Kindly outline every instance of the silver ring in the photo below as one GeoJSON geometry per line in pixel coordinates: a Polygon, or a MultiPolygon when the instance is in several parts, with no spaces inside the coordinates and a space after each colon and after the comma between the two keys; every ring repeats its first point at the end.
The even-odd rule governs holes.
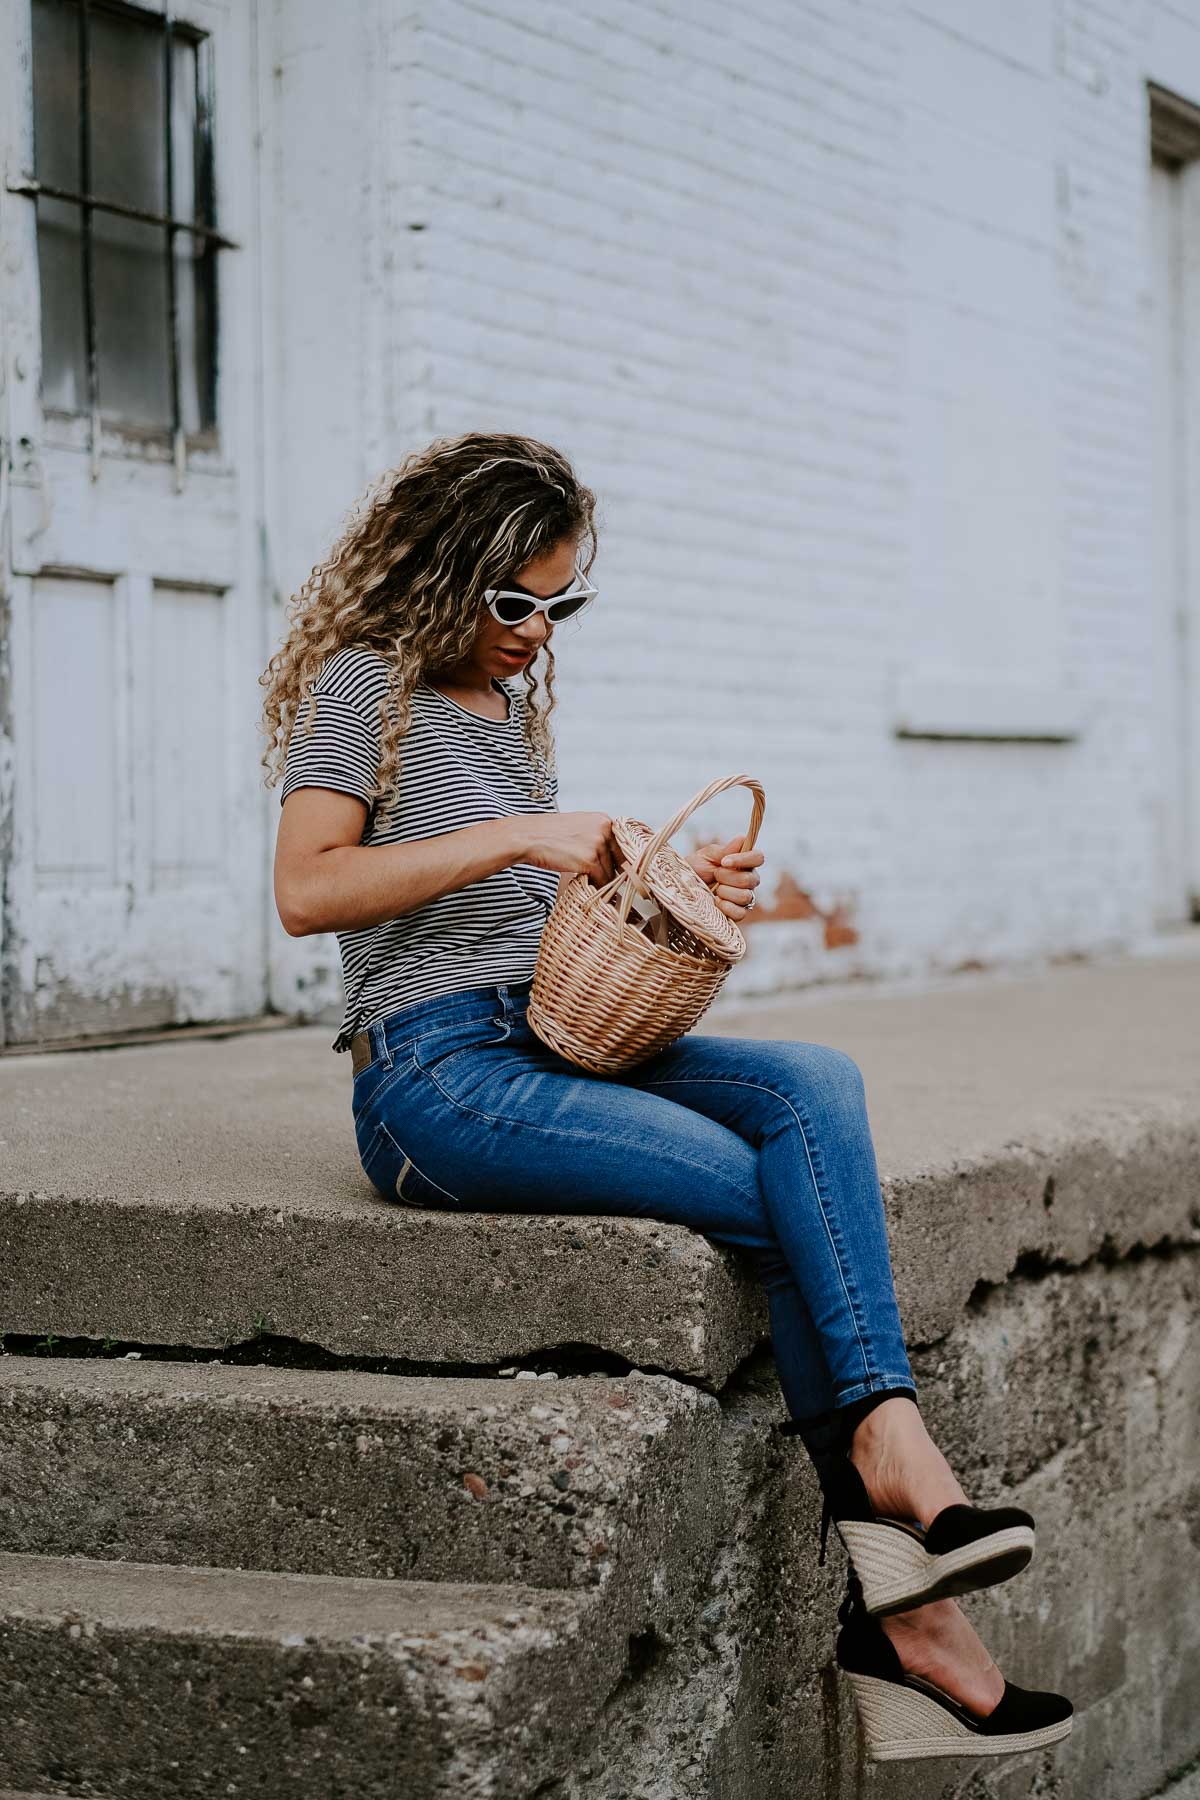
{"type": "Polygon", "coordinates": [[[752,909],[756,902],[756,896],[752,891],[746,903],[747,910],[752,909]]]}

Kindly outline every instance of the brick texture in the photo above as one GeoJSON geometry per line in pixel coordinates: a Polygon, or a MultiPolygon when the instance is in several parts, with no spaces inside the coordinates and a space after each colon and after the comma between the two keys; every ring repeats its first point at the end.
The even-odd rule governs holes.
{"type": "MultiPolygon", "coordinates": [[[[1128,946],[1154,925],[1149,350],[1147,47],[1159,12],[1200,55],[1200,25],[1177,7],[1034,0],[999,9],[984,0],[761,1],[731,11],[714,0],[588,0],[570,9],[531,0],[439,0],[395,14],[386,30],[394,123],[388,206],[399,240],[387,294],[396,325],[388,342],[404,438],[478,427],[525,430],[560,444],[601,497],[600,605],[558,634],[561,806],[629,812],[657,824],[715,775],[746,770],[766,784],[764,884],[750,950],[726,992],[1029,960],[1128,946]],[[903,683],[925,677],[1056,695],[1079,719],[1070,741],[957,741],[895,735],[903,683]]],[[[747,803],[730,793],[677,836],[679,847],[742,829],[747,803]]]]}

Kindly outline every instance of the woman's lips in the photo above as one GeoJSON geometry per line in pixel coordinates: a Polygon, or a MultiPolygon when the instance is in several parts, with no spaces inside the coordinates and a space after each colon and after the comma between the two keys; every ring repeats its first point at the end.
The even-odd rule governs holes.
{"type": "Polygon", "coordinates": [[[501,648],[498,654],[512,661],[524,663],[528,660],[532,652],[528,651],[514,652],[501,648]]]}

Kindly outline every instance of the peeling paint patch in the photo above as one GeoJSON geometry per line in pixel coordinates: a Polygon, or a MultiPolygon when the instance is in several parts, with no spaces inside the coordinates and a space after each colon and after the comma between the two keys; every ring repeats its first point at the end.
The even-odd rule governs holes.
{"type": "Polygon", "coordinates": [[[164,1026],[177,1022],[178,994],[174,987],[154,986],[134,989],[129,984],[91,993],[66,978],[58,978],[46,958],[37,959],[33,1041],[93,1035],[120,1030],[164,1026]]]}
{"type": "Polygon", "coordinates": [[[849,921],[848,910],[839,902],[827,914],[823,914],[825,929],[825,947],[831,949],[851,945],[859,942],[859,934],[849,921]]]}
{"type": "Polygon", "coordinates": [[[740,923],[743,931],[766,922],[818,919],[822,921],[824,944],[828,950],[859,943],[860,934],[852,923],[848,904],[836,901],[827,911],[817,905],[811,893],[800,886],[789,872],[785,870],[780,873],[771,904],[758,907],[740,923]]]}

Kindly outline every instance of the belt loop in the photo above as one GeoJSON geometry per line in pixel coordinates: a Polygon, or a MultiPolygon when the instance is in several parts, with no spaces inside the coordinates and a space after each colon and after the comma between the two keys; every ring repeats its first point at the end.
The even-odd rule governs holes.
{"type": "Polygon", "coordinates": [[[507,1022],[511,1011],[507,984],[498,984],[496,989],[500,1004],[501,1010],[500,1017],[507,1022]]]}
{"type": "Polygon", "coordinates": [[[383,1020],[376,1020],[368,1028],[368,1034],[371,1042],[372,1060],[382,1062],[383,1066],[390,1069],[392,1065],[392,1055],[387,1040],[383,1020]]]}

